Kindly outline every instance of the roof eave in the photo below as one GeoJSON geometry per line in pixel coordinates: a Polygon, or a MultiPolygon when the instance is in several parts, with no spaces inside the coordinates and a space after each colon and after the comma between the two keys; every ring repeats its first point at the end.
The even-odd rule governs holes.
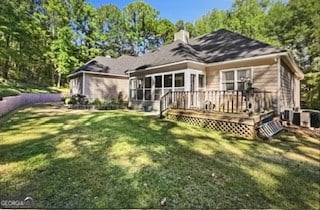
{"type": "Polygon", "coordinates": [[[205,63],[200,62],[191,60],[189,59],[185,60],[179,61],[171,63],[170,63],[159,65],[154,66],[145,68],[146,69],[142,69],[136,70],[137,69],[131,70],[124,71],[128,74],[136,72],[140,72],[156,69],[170,66],[182,64],[187,63],[193,63],[201,65],[205,65],[205,63]]]}
{"type": "Polygon", "coordinates": [[[245,58],[240,58],[231,60],[223,61],[208,63],[207,62],[206,67],[216,66],[219,65],[231,63],[242,61],[248,61],[260,59],[269,58],[275,58],[282,55],[284,55],[288,52],[278,52],[280,53],[276,53],[264,55],[251,57],[245,58]]]}
{"type": "Polygon", "coordinates": [[[99,72],[82,71],[78,71],[78,72],[68,75],[67,78],[74,76],[78,76],[76,75],[84,73],[88,74],[101,75],[108,76],[119,77],[128,78],[128,75],[116,74],[109,73],[99,72]]]}
{"type": "Polygon", "coordinates": [[[292,67],[296,76],[301,80],[304,79],[304,74],[294,59],[292,53],[288,52],[285,56],[285,57],[288,61],[289,63],[292,67]]]}

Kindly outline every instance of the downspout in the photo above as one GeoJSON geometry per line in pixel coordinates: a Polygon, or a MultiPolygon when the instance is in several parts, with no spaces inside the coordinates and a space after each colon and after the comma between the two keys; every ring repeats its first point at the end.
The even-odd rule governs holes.
{"type": "Polygon", "coordinates": [[[83,78],[82,85],[83,83],[82,88],[82,95],[85,95],[85,72],[83,72],[83,76],[82,80],[83,78]]]}
{"type": "Polygon", "coordinates": [[[279,55],[277,58],[277,67],[278,71],[277,74],[278,72],[277,81],[277,114],[280,115],[280,109],[281,103],[280,105],[281,97],[281,91],[280,93],[281,89],[281,58],[279,55]]]}

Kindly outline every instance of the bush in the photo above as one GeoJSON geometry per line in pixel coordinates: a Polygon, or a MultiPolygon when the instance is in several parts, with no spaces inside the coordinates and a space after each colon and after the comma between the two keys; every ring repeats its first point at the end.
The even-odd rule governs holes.
{"type": "Polygon", "coordinates": [[[99,106],[101,106],[103,104],[99,99],[95,99],[92,103],[92,105],[99,106]]]}
{"type": "Polygon", "coordinates": [[[3,89],[5,90],[0,90],[0,99],[1,101],[3,97],[11,96],[15,96],[20,94],[20,92],[16,90],[12,89],[3,89]]]}
{"type": "Polygon", "coordinates": [[[68,105],[71,104],[71,98],[69,97],[65,97],[64,100],[64,104],[68,105]]]}
{"type": "Polygon", "coordinates": [[[123,97],[123,93],[121,92],[119,92],[118,97],[118,102],[121,106],[124,102],[123,97]]]}
{"type": "Polygon", "coordinates": [[[90,102],[89,101],[86,96],[79,94],[75,95],[72,95],[71,97],[71,101],[70,99],[71,104],[76,105],[86,105],[90,102]]]}

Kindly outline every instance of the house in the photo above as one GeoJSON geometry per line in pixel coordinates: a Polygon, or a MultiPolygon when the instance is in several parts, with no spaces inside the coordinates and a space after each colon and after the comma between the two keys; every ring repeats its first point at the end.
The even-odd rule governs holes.
{"type": "Polygon", "coordinates": [[[131,63],[135,61],[136,57],[125,55],[123,55],[118,58],[114,58],[99,56],[91,60],[82,66],[71,73],[68,77],[70,80],[70,91],[71,95],[81,94],[86,96],[91,102],[97,99],[101,101],[106,101],[119,98],[118,97],[121,92],[124,101],[128,101],[129,95],[129,89],[128,80],[129,78],[125,71],[131,67],[131,63]]]}
{"type": "MultiPolygon", "coordinates": [[[[145,54],[137,59],[134,68],[126,72],[129,74],[129,80],[130,96],[129,105],[135,107],[140,107],[150,105],[159,110],[160,104],[160,98],[170,91],[189,91],[193,92],[202,91],[226,91],[228,92],[244,90],[248,85],[252,85],[255,90],[266,91],[271,94],[273,109],[279,113],[285,109],[292,109],[300,107],[300,80],[304,77],[302,72],[295,62],[290,52],[272,46],[267,44],[224,29],[222,29],[213,33],[204,35],[193,39],[189,39],[188,33],[182,30],[176,34],[174,42],[150,53],[145,54]]],[[[217,106],[217,101],[212,103],[217,106]]]]}
{"type": "Polygon", "coordinates": [[[128,95],[129,107],[140,109],[147,107],[165,113],[169,119],[182,121],[235,134],[245,137],[254,135],[256,127],[259,123],[271,118],[274,113],[279,114],[287,109],[298,109],[300,105],[300,82],[304,77],[303,73],[299,68],[290,52],[227,30],[223,29],[190,40],[188,32],[182,30],[175,34],[175,42],[138,57],[124,56],[115,59],[99,57],[89,62],[74,73],[70,75],[72,93],[78,92],[87,95],[92,99],[98,96],[102,98],[111,93],[116,94],[120,89],[128,95]],[[119,81],[123,81],[122,85],[113,85],[112,81],[119,81]]]}

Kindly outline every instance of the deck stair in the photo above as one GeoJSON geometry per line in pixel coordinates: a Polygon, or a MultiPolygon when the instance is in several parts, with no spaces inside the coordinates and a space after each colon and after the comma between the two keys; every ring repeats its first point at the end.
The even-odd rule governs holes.
{"type": "Polygon", "coordinates": [[[269,138],[276,134],[282,130],[283,130],[283,127],[280,122],[276,120],[272,120],[272,121],[267,122],[257,127],[258,129],[259,136],[267,138],[269,138]]]}

